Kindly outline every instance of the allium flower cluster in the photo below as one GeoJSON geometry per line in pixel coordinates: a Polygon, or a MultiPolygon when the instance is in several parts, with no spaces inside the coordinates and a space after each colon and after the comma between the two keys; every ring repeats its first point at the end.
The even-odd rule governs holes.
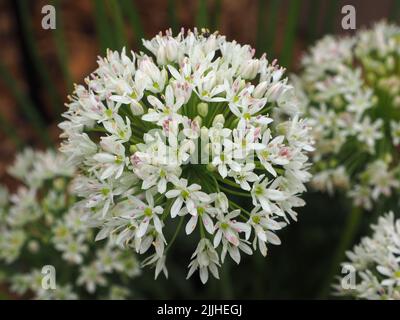
{"type": "Polygon", "coordinates": [[[312,184],[316,189],[332,193],[336,189],[348,190],[348,195],[354,200],[354,204],[369,210],[379,198],[392,196],[394,190],[400,189],[399,177],[400,115],[400,27],[382,22],[375,25],[372,29],[359,31],[354,37],[341,38],[328,36],[319,41],[302,60],[303,71],[298,82],[301,86],[303,101],[307,113],[312,120],[313,132],[316,143],[316,149],[314,155],[316,173],[313,178],[312,184]]]}
{"type": "Polygon", "coordinates": [[[92,229],[87,227],[81,220],[84,208],[77,203],[75,197],[70,192],[70,182],[75,172],[74,166],[67,166],[64,155],[50,151],[42,152],[28,149],[18,155],[14,165],[8,170],[12,176],[23,183],[14,194],[10,194],[3,186],[0,190],[0,258],[2,262],[0,270],[14,293],[37,299],[60,299],[99,298],[112,299],[133,297],[126,279],[131,279],[139,274],[140,269],[134,253],[117,247],[110,242],[104,245],[93,246],[94,235],[92,229]],[[44,274],[42,268],[49,265],[55,268],[55,289],[43,285],[47,271],[44,274]]]}
{"type": "Polygon", "coordinates": [[[356,278],[352,280],[354,287],[344,288],[342,284],[335,285],[336,293],[340,295],[351,296],[361,299],[370,299],[374,300],[381,299],[391,299],[400,300],[400,219],[396,220],[392,211],[384,216],[380,217],[377,224],[372,226],[373,234],[369,237],[363,238],[359,244],[354,247],[352,251],[347,252],[348,262],[341,264],[345,269],[352,272],[356,278]]]}
{"type": "Polygon", "coordinates": [[[187,235],[196,234],[198,245],[193,255],[188,276],[198,269],[203,283],[208,280],[208,270],[218,279],[218,269],[227,254],[239,264],[241,251],[250,254],[258,248],[266,256],[268,243],[279,244],[279,238],[274,233],[296,217],[295,208],[305,204],[298,196],[305,190],[304,183],[309,180],[307,152],[313,150],[307,122],[299,117],[296,98],[292,87],[283,76],[284,72],[274,61],[270,63],[264,54],[260,59],[254,57],[255,51],[249,46],[227,41],[224,36],[195,31],[180,32],[175,38],[169,31],[143,43],[147,53],[107,52],[107,57],[98,59],[98,67],[86,80],[86,85],[77,85],[64,116],[67,120],[60,124],[65,140],[60,148],[71,163],[78,164],[81,174],[74,182],[74,190],[83,200],[88,211],[85,220],[101,228],[98,239],[110,237],[118,244],[132,247],[140,254],[149,253],[143,264],[155,266],[156,277],[162,270],[167,276],[166,253],[183,225],[187,235]],[[170,240],[165,237],[165,228],[178,226],[170,240]],[[249,212],[241,207],[255,208],[249,212]]]}

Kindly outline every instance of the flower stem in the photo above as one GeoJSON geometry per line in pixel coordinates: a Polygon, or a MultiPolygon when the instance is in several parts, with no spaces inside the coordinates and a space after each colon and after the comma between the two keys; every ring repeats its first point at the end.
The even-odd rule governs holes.
{"type": "Polygon", "coordinates": [[[236,195],[242,197],[250,197],[252,196],[248,193],[240,192],[229,189],[222,186],[220,186],[220,189],[224,191],[233,195],[236,195]]]}
{"type": "Polygon", "coordinates": [[[172,245],[176,239],[178,234],[179,234],[181,228],[183,223],[184,217],[185,216],[181,216],[179,222],[179,223],[175,232],[173,236],[166,249],[165,248],[165,252],[166,254],[168,250],[172,245]]]}
{"type": "Polygon", "coordinates": [[[344,229],[338,246],[337,246],[335,254],[331,264],[330,270],[327,277],[319,296],[319,298],[323,299],[329,296],[329,292],[334,278],[338,271],[338,268],[345,257],[345,253],[351,245],[358,230],[361,219],[362,212],[362,208],[358,207],[353,207],[350,213],[347,218],[346,224],[344,229]]]}

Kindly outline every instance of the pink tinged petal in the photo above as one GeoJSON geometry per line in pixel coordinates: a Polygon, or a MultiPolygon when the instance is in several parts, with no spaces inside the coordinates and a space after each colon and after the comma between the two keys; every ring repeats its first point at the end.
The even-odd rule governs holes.
{"type": "Polygon", "coordinates": [[[194,230],[197,224],[198,218],[198,216],[192,216],[189,220],[187,224],[186,225],[185,230],[187,235],[191,234],[194,230]]]}
{"type": "Polygon", "coordinates": [[[183,201],[182,197],[177,197],[175,201],[171,208],[171,217],[174,218],[178,215],[179,212],[182,207],[183,203],[183,201]]]}
{"type": "Polygon", "coordinates": [[[219,230],[218,231],[214,237],[213,242],[214,248],[217,248],[219,245],[221,241],[222,237],[222,232],[223,231],[219,230]]]}
{"type": "Polygon", "coordinates": [[[225,232],[225,237],[229,242],[235,246],[238,246],[239,244],[239,240],[237,236],[232,230],[228,229],[225,232]]]}
{"type": "Polygon", "coordinates": [[[212,219],[207,214],[203,214],[202,218],[203,224],[205,228],[208,233],[213,234],[215,229],[214,230],[214,225],[212,219]]]}

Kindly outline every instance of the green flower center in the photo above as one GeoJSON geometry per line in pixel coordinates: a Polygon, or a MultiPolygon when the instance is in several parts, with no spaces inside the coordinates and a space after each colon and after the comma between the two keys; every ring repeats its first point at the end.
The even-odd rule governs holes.
{"type": "Polygon", "coordinates": [[[252,220],[255,224],[259,224],[261,219],[261,217],[257,215],[258,216],[254,216],[253,215],[252,220]]]}
{"type": "Polygon", "coordinates": [[[255,194],[260,196],[261,195],[264,193],[264,189],[260,186],[256,186],[255,190],[255,194]]]}
{"type": "Polygon", "coordinates": [[[190,194],[187,190],[183,190],[181,193],[181,196],[186,200],[188,198],[190,194]]]}
{"type": "Polygon", "coordinates": [[[101,193],[103,196],[107,196],[109,194],[110,190],[107,188],[103,188],[102,190],[101,188],[101,193]]]}
{"type": "Polygon", "coordinates": [[[151,217],[152,215],[152,209],[148,207],[144,210],[144,215],[148,217],[151,217]]]}

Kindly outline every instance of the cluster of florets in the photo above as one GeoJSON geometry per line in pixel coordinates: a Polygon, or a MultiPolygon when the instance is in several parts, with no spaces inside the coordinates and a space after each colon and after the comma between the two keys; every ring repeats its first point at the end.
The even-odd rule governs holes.
{"type": "Polygon", "coordinates": [[[271,64],[264,55],[258,59],[254,57],[255,51],[249,46],[227,41],[224,36],[195,31],[180,32],[175,38],[169,31],[143,43],[148,53],[107,52],[107,56],[98,60],[99,67],[86,80],[86,86],[78,85],[64,114],[66,121],[60,124],[65,139],[60,148],[70,162],[78,165],[81,175],[75,179],[74,188],[88,210],[85,219],[89,224],[99,226],[101,230],[96,239],[110,237],[118,244],[132,247],[140,254],[150,253],[143,263],[156,266],[156,277],[161,270],[167,275],[166,253],[176,237],[184,221],[186,235],[197,232],[199,241],[190,266],[189,276],[199,268],[202,282],[208,281],[208,270],[218,279],[218,269],[228,252],[233,261],[240,262],[240,251],[250,254],[258,248],[266,256],[268,243],[280,244],[275,232],[297,217],[294,208],[305,204],[298,196],[305,190],[304,183],[309,180],[307,152],[313,150],[308,124],[299,116],[293,89],[283,77],[284,71],[274,60],[271,64]],[[177,218],[181,220],[172,239],[166,240],[163,228],[177,225],[171,221],[177,218]]]}
{"type": "Polygon", "coordinates": [[[328,36],[319,41],[302,60],[303,70],[298,82],[301,87],[304,106],[310,118],[316,144],[314,155],[316,173],[313,178],[312,184],[316,189],[332,193],[336,189],[347,190],[355,205],[370,209],[379,198],[392,196],[394,190],[400,189],[399,176],[400,115],[400,28],[383,22],[376,25],[370,30],[359,31],[354,37],[339,38],[328,36]]]}
{"type": "Polygon", "coordinates": [[[133,252],[122,250],[110,242],[104,245],[93,246],[93,230],[88,228],[81,220],[83,209],[70,192],[70,182],[75,172],[74,167],[66,165],[65,156],[52,151],[37,152],[27,149],[18,155],[14,164],[9,170],[10,174],[23,183],[13,195],[4,188],[0,188],[0,259],[3,263],[0,269],[6,282],[10,283],[10,289],[17,294],[40,299],[109,298],[113,299],[131,297],[131,291],[125,282],[140,273],[139,265],[133,252]],[[51,270],[47,266],[54,267],[54,279],[46,278],[51,270]]]}
{"type": "Polygon", "coordinates": [[[341,284],[335,285],[337,294],[363,299],[393,299],[400,300],[400,220],[395,218],[392,211],[384,216],[380,217],[377,224],[372,226],[373,232],[372,236],[363,238],[359,244],[354,247],[352,251],[347,252],[348,262],[342,264],[346,279],[340,279],[341,284]]]}

